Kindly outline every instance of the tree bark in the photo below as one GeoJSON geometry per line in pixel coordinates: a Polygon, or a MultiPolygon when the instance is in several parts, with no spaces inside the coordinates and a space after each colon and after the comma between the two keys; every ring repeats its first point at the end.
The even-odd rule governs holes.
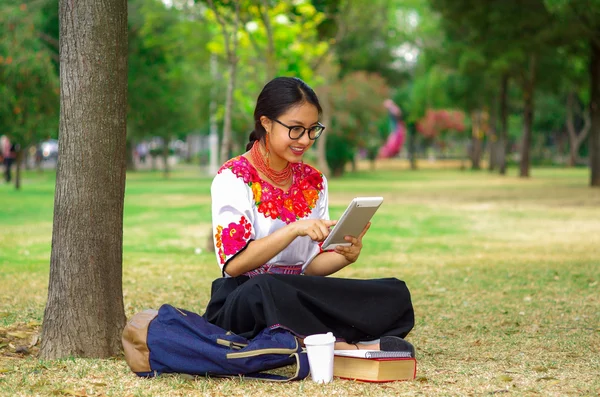
{"type": "Polygon", "coordinates": [[[498,142],[498,155],[499,175],[506,175],[506,167],[507,163],[506,158],[508,150],[508,89],[509,79],[508,74],[503,74],[501,81],[500,104],[500,119],[501,129],[498,142]]]}
{"type": "Polygon", "coordinates": [[[417,135],[416,126],[414,122],[407,122],[406,126],[408,134],[408,153],[410,165],[411,170],[417,170],[418,168],[417,159],[416,155],[417,135]]]}
{"type": "Polygon", "coordinates": [[[44,315],[42,341],[40,354],[43,359],[54,359],[72,356],[105,358],[119,355],[121,351],[121,333],[125,323],[122,287],[122,258],[123,212],[126,160],[127,62],[127,0],[61,0],[59,5],[60,27],[60,79],[61,83],[59,141],[61,153],[58,159],[48,297],[44,315]]]}
{"type": "MultiPolygon", "coordinates": [[[[276,73],[277,67],[276,68],[275,47],[273,35],[273,31],[268,12],[270,7],[269,5],[269,1],[265,0],[261,1],[262,6],[258,5],[259,12],[266,32],[267,38],[267,52],[262,56],[265,56],[266,61],[267,81],[269,81],[276,77],[276,73]]],[[[258,53],[259,57],[262,55],[258,53]]]]}
{"type": "Polygon", "coordinates": [[[231,157],[232,145],[232,125],[231,118],[233,107],[233,95],[235,87],[236,69],[236,65],[234,62],[230,61],[228,68],[229,72],[229,80],[227,86],[225,107],[224,118],[223,137],[220,155],[220,160],[225,161],[231,157]]]}
{"type": "Polygon", "coordinates": [[[136,171],[135,157],[134,155],[136,150],[136,146],[135,142],[131,140],[127,140],[126,145],[126,164],[127,170],[132,171],[136,171]]]}
{"type": "Polygon", "coordinates": [[[22,149],[18,148],[15,155],[15,188],[16,190],[20,190],[21,186],[21,165],[23,161],[24,154],[22,149]]]}
{"type": "Polygon", "coordinates": [[[532,137],[532,133],[534,113],[535,74],[536,66],[536,58],[535,54],[530,55],[528,76],[526,78],[524,84],[523,96],[524,102],[524,125],[520,161],[520,177],[525,178],[530,176],[530,149],[532,137]]]}
{"type": "Polygon", "coordinates": [[[220,151],[220,158],[221,162],[225,162],[231,156],[232,142],[231,117],[233,109],[233,98],[236,81],[237,64],[238,60],[237,57],[238,35],[237,35],[240,19],[240,1],[234,2],[234,21],[232,29],[231,37],[227,29],[227,23],[220,12],[213,0],[208,0],[209,6],[213,11],[220,26],[223,35],[227,57],[229,77],[226,93],[223,134],[220,151]]]}
{"type": "Polygon", "coordinates": [[[478,170],[481,168],[480,163],[482,151],[482,140],[484,133],[484,114],[482,110],[477,110],[472,113],[472,127],[471,150],[470,156],[471,160],[471,168],[474,170],[478,170]]]}
{"type": "Polygon", "coordinates": [[[498,112],[497,103],[495,97],[491,99],[490,114],[488,137],[489,158],[488,169],[491,173],[498,165],[498,148],[497,123],[498,112]]]}
{"type": "Polygon", "coordinates": [[[576,95],[574,91],[570,91],[567,97],[566,114],[566,124],[569,140],[569,156],[568,165],[571,167],[575,166],[579,161],[579,148],[586,138],[589,132],[591,124],[589,115],[586,110],[583,111],[584,125],[581,131],[578,132],[575,127],[573,111],[575,104],[576,95]]]}
{"type": "Polygon", "coordinates": [[[165,180],[169,177],[169,173],[170,171],[168,162],[169,158],[169,154],[170,150],[169,149],[170,137],[165,137],[164,139],[162,151],[163,166],[164,176],[165,180]]]}
{"type": "Polygon", "coordinates": [[[596,187],[600,187],[600,44],[594,37],[590,41],[591,46],[590,69],[590,106],[589,110],[591,122],[590,135],[590,144],[589,148],[590,154],[590,186],[596,187]]]}
{"type": "MultiPolygon", "coordinates": [[[[327,146],[327,130],[316,140],[317,152],[317,168],[327,177],[331,176],[331,171],[327,162],[326,148],[327,146]]],[[[323,111],[323,124],[326,126],[331,126],[332,117],[331,116],[332,109],[331,100],[329,92],[329,87],[325,87],[320,93],[320,101],[323,111]]]]}

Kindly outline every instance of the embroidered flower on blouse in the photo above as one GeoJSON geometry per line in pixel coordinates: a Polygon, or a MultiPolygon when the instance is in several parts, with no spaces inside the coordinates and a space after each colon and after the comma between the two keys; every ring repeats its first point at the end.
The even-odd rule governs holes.
{"type": "Polygon", "coordinates": [[[255,200],[258,202],[260,202],[262,195],[262,188],[260,183],[258,182],[253,182],[252,181],[251,186],[255,200]]]}
{"type": "Polygon", "coordinates": [[[241,216],[239,223],[231,223],[225,228],[219,224],[216,229],[217,233],[215,234],[216,246],[218,250],[218,254],[221,264],[225,263],[228,256],[235,254],[245,247],[251,236],[252,225],[248,221],[245,216],[241,216]]]}
{"type": "Polygon", "coordinates": [[[259,212],[268,218],[281,220],[287,224],[308,216],[316,205],[323,187],[323,175],[312,167],[302,163],[293,164],[293,184],[287,192],[261,179],[256,170],[245,157],[239,156],[226,162],[218,173],[225,169],[229,169],[239,178],[249,185],[253,193],[254,200],[259,212]]]}
{"type": "Polygon", "coordinates": [[[226,257],[223,251],[223,247],[221,235],[222,235],[223,227],[219,225],[216,229],[215,239],[216,243],[216,247],[218,250],[218,254],[221,264],[224,264],[225,262],[226,257]]]}

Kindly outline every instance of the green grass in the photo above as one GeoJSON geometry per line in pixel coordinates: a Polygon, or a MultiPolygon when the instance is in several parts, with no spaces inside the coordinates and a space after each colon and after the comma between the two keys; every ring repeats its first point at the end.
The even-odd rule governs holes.
{"type": "MultiPolygon", "coordinates": [[[[289,384],[167,376],[153,380],[136,379],[122,359],[107,360],[75,359],[45,362],[32,355],[21,357],[7,343],[26,343],[39,332],[46,298],[52,230],[54,174],[25,173],[21,192],[1,184],[0,190],[0,395],[110,395],[114,396],[197,395],[356,395],[377,396],[400,395],[482,395],[504,393],[512,395],[597,395],[600,383],[600,190],[588,188],[588,172],[584,169],[533,169],[533,178],[524,181],[511,174],[504,178],[491,173],[428,168],[415,172],[390,167],[371,173],[364,170],[330,182],[330,216],[339,216],[351,198],[357,195],[383,195],[385,199],[366,238],[360,261],[340,272],[338,276],[364,278],[392,276],[405,280],[411,290],[417,323],[408,338],[418,348],[418,381],[376,385],[337,380],[325,386],[306,381],[289,384]],[[8,334],[19,330],[27,333],[22,341],[8,334]]],[[[159,174],[144,172],[128,174],[124,224],[124,301],[127,315],[167,302],[201,313],[209,298],[211,281],[220,275],[214,254],[206,250],[210,229],[210,180],[194,168],[179,167],[167,181],[159,174]]]]}

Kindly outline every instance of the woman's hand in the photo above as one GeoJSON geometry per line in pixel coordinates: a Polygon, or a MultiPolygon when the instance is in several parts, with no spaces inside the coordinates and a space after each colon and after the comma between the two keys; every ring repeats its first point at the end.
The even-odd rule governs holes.
{"type": "Polygon", "coordinates": [[[339,254],[343,255],[348,262],[353,263],[357,260],[361,250],[363,246],[362,239],[370,227],[371,223],[369,222],[365,227],[358,237],[348,236],[344,239],[352,244],[349,246],[337,246],[334,251],[339,254]]]}
{"type": "Polygon", "coordinates": [[[330,232],[330,227],[334,226],[338,222],[335,220],[309,219],[305,220],[297,221],[291,224],[294,228],[296,236],[300,237],[305,236],[309,236],[313,241],[317,241],[319,242],[324,241],[330,232]]]}

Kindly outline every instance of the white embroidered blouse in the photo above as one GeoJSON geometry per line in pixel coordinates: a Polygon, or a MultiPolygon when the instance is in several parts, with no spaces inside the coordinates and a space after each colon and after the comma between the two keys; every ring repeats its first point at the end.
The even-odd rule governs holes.
{"type": "MultiPolygon", "coordinates": [[[[259,174],[250,162],[243,156],[238,156],[226,162],[220,169],[214,179],[211,186],[213,234],[217,260],[225,277],[230,277],[226,272],[226,265],[233,257],[246,248],[250,242],[264,237],[292,222],[302,219],[329,219],[326,178],[316,169],[304,163],[292,164],[293,180],[291,187],[285,191],[260,178],[259,174]]],[[[311,240],[308,236],[298,237],[285,249],[258,268],[245,274],[249,276],[265,273],[301,274],[310,263],[321,251],[320,244],[311,240]]]]}

